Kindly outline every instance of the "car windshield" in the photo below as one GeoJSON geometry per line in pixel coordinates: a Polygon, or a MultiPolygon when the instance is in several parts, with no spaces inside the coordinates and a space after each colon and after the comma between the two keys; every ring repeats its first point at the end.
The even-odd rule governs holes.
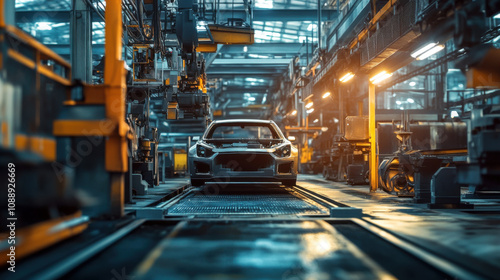
{"type": "Polygon", "coordinates": [[[209,139],[280,139],[275,129],[269,124],[242,123],[229,123],[225,124],[215,124],[212,128],[208,133],[206,138],[209,139]]]}

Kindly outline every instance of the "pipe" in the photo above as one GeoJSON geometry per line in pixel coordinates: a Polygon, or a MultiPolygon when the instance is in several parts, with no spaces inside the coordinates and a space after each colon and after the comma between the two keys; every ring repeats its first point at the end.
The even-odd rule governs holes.
{"type": "Polygon", "coordinates": [[[322,48],[321,35],[322,37],[321,31],[321,27],[322,23],[321,18],[322,14],[321,9],[321,0],[319,0],[317,1],[318,5],[318,14],[317,12],[318,20],[317,26],[318,44],[318,49],[321,50],[322,48]]]}

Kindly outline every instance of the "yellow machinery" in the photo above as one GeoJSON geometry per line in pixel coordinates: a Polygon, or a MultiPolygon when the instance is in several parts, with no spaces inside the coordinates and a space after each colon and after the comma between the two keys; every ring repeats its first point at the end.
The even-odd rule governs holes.
{"type": "MultiPolygon", "coordinates": [[[[11,245],[2,248],[0,260],[5,263],[13,258],[7,255],[15,248],[15,260],[81,232],[87,227],[89,217],[119,217],[123,215],[125,173],[128,169],[127,143],[129,139],[129,127],[125,121],[125,71],[122,59],[122,4],[120,0],[108,0],[106,8],[106,46],[104,84],[96,86],[85,85],[73,86],[70,64],[39,42],[15,27],[5,22],[7,1],[0,0],[0,106],[0,161],[11,164],[15,180],[12,185],[17,196],[9,216],[1,217],[14,225],[16,237],[12,238],[13,229],[0,233],[0,242],[11,245]],[[99,207],[84,208],[76,195],[75,189],[80,189],[98,200],[99,207]],[[78,114],[81,108],[95,108],[96,112],[86,111],[85,115],[78,114]],[[81,96],[71,95],[74,90],[81,92],[81,96]]],[[[1,192],[2,201],[8,201],[2,197],[8,192],[1,192]]]]}
{"type": "Polygon", "coordinates": [[[56,138],[52,135],[53,121],[62,107],[64,100],[70,95],[71,83],[71,67],[69,63],[42,44],[12,25],[13,22],[5,22],[8,2],[0,0],[0,155],[0,164],[5,167],[9,166],[9,179],[2,177],[8,175],[3,173],[0,177],[5,187],[0,195],[2,199],[2,219],[8,223],[9,227],[2,228],[0,235],[0,242],[7,245],[0,249],[0,259],[1,263],[12,262],[83,231],[87,227],[88,217],[82,215],[77,198],[72,187],[72,178],[65,172],[59,173],[54,170],[56,155],[56,138]]]}
{"type": "Polygon", "coordinates": [[[175,148],[174,151],[174,172],[177,174],[185,174],[187,171],[187,153],[185,149],[181,149],[175,148]]]}

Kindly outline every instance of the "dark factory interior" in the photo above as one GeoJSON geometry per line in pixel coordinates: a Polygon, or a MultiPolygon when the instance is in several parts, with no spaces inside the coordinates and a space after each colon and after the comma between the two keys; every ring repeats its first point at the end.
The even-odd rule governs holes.
{"type": "Polygon", "coordinates": [[[0,264],[0,279],[183,279],[278,279],[282,280],[371,279],[500,279],[500,0],[0,0],[0,264]]]}

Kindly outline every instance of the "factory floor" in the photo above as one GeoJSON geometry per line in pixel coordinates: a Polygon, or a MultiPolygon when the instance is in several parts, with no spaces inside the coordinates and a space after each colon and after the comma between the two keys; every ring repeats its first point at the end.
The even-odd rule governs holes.
{"type": "Polygon", "coordinates": [[[369,193],[369,186],[349,186],[344,183],[328,181],[317,175],[299,175],[298,185],[333,198],[350,206],[363,209],[364,218],[422,246],[437,253],[444,254],[460,262],[472,263],[484,270],[500,272],[500,199],[486,199],[462,200],[474,204],[474,209],[429,209],[426,204],[414,204],[412,198],[402,198],[380,191],[369,193]]]}
{"type": "Polygon", "coordinates": [[[15,275],[4,279],[87,279],[91,278],[106,279],[341,279],[497,279],[500,274],[500,200],[470,200],[475,209],[428,209],[427,204],[414,204],[411,198],[402,198],[379,191],[371,194],[368,186],[353,186],[325,180],[320,175],[299,175],[296,188],[288,188],[278,185],[246,184],[212,187],[191,188],[186,178],[171,179],[150,190],[148,195],[134,197],[135,203],[126,205],[126,216],[118,220],[93,220],[83,233],[24,259],[15,275]]]}

